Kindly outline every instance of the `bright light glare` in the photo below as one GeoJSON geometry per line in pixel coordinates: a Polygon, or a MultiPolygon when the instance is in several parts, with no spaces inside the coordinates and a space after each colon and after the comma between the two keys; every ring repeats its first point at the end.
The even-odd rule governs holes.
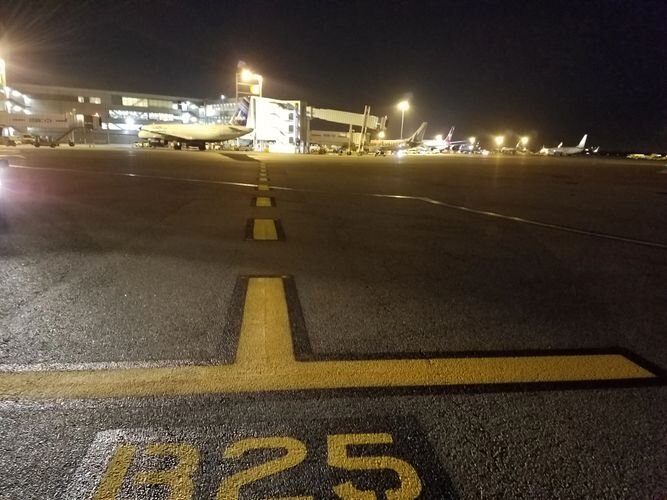
{"type": "Polygon", "coordinates": [[[410,105],[408,101],[406,100],[399,102],[397,106],[399,110],[403,112],[407,111],[410,107],[410,105]]]}
{"type": "Polygon", "coordinates": [[[380,139],[384,139],[385,137],[385,133],[384,131],[380,131],[378,134],[378,138],[380,139]]]}
{"type": "Polygon", "coordinates": [[[499,147],[503,145],[505,139],[504,136],[500,135],[498,136],[496,136],[494,140],[495,140],[496,145],[499,147]]]}
{"type": "Polygon", "coordinates": [[[443,140],[443,136],[442,134],[438,134],[435,136],[435,140],[439,142],[441,142],[443,140]]]}
{"type": "Polygon", "coordinates": [[[521,143],[524,147],[528,144],[529,140],[529,137],[527,136],[523,136],[520,141],[521,143]]]}
{"type": "Polygon", "coordinates": [[[245,82],[247,82],[253,79],[253,73],[249,69],[245,68],[241,71],[241,80],[245,82]]]}
{"type": "Polygon", "coordinates": [[[223,100],[225,99],[225,95],[220,95],[220,99],[223,100]]]}
{"type": "Polygon", "coordinates": [[[406,155],[406,151],[404,150],[398,150],[396,154],[399,158],[404,156],[406,155]]]}
{"type": "Polygon", "coordinates": [[[470,144],[473,145],[476,143],[476,137],[472,136],[470,138],[469,136],[469,140],[468,138],[470,144]]]}

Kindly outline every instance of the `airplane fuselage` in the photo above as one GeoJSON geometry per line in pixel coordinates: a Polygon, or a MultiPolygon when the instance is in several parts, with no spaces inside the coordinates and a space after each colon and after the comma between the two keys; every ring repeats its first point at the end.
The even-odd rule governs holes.
{"type": "Polygon", "coordinates": [[[162,138],[162,139],[186,142],[219,142],[236,138],[241,137],[251,132],[251,128],[236,125],[216,124],[156,124],[142,126],[138,134],[140,138],[151,139],[162,138]]]}

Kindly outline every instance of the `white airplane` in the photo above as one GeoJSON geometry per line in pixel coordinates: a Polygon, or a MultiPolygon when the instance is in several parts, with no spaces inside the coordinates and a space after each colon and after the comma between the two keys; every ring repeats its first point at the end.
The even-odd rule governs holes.
{"type": "Polygon", "coordinates": [[[410,136],[404,139],[387,140],[383,139],[370,140],[369,148],[377,153],[381,154],[388,151],[396,151],[408,149],[422,144],[425,132],[427,126],[427,122],[423,122],[417,130],[410,136]]]}
{"type": "Polygon", "coordinates": [[[456,127],[452,126],[449,131],[447,135],[444,139],[438,140],[439,139],[425,140],[423,141],[423,145],[432,149],[438,150],[440,152],[449,150],[452,146],[466,143],[469,141],[453,141],[452,139],[455,128],[456,127]]]}
{"type": "Polygon", "coordinates": [[[220,142],[241,137],[251,132],[254,129],[238,125],[228,124],[204,124],[195,123],[191,124],[155,124],[142,126],[139,131],[138,137],[142,139],[158,139],[164,141],[172,141],[175,149],[183,149],[181,147],[190,145],[197,146],[200,150],[204,150],[206,142],[220,142]]]}
{"type": "Polygon", "coordinates": [[[556,148],[545,148],[544,145],[540,151],[540,154],[558,156],[563,156],[576,154],[581,153],[584,149],[587,138],[587,134],[585,134],[577,146],[565,146],[564,148],[562,141],[556,148]]]}

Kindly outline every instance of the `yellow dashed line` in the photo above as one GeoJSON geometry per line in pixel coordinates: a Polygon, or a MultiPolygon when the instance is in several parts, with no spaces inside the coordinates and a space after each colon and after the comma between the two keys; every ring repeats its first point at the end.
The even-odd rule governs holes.
{"type": "Polygon", "coordinates": [[[254,219],[253,224],[253,233],[252,235],[254,240],[278,240],[278,234],[275,222],[273,219],[254,219]]]}
{"type": "Polygon", "coordinates": [[[264,278],[249,278],[236,361],[233,365],[195,366],[67,371],[1,373],[0,378],[0,395],[9,398],[66,398],[113,397],[324,389],[462,385],[613,380],[655,378],[654,374],[620,354],[486,357],[382,360],[298,362],[294,357],[287,304],[282,278],[274,277],[264,278]]]}
{"type": "Polygon", "coordinates": [[[255,206],[260,207],[272,207],[272,205],[271,198],[267,197],[257,197],[255,200],[255,206]]]}
{"type": "Polygon", "coordinates": [[[261,184],[261,183],[257,186],[257,190],[260,191],[267,191],[269,190],[269,186],[266,184],[261,184]]]}

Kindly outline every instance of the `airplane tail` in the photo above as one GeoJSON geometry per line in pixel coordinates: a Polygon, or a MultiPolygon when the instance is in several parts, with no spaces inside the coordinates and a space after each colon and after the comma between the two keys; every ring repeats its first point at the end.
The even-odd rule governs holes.
{"type": "Polygon", "coordinates": [[[446,142],[451,142],[455,128],[456,127],[452,126],[449,131],[446,137],[446,142]]]}
{"type": "Polygon", "coordinates": [[[247,123],[249,108],[249,98],[245,97],[239,100],[237,104],[237,108],[235,113],[231,119],[230,122],[231,125],[240,125],[245,126],[247,123]]]}
{"type": "Polygon", "coordinates": [[[587,138],[587,134],[585,134],[582,138],[577,147],[580,148],[584,148],[587,138]]]}
{"type": "Polygon", "coordinates": [[[408,142],[415,144],[419,144],[423,142],[424,137],[427,125],[427,122],[423,122],[415,132],[408,138],[408,142]]]}

